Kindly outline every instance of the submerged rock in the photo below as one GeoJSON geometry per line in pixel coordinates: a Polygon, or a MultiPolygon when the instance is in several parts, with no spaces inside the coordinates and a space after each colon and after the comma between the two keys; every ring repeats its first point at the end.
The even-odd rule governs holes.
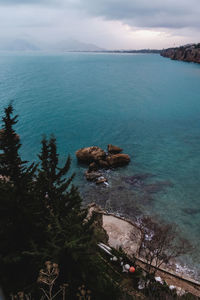
{"type": "Polygon", "coordinates": [[[96,184],[98,184],[107,183],[107,179],[103,176],[102,176],[98,178],[96,182],[96,184]]]}
{"type": "Polygon", "coordinates": [[[144,180],[150,177],[153,177],[154,175],[149,173],[145,173],[143,174],[136,174],[131,176],[123,177],[123,180],[127,183],[131,185],[137,185],[135,186],[139,185],[139,186],[144,184],[144,180]]]}
{"type": "Polygon", "coordinates": [[[162,191],[167,187],[173,187],[173,184],[169,181],[158,181],[151,184],[148,184],[144,186],[144,191],[148,193],[156,193],[162,191]]]}
{"type": "Polygon", "coordinates": [[[93,172],[86,171],[85,174],[86,178],[88,181],[92,181],[96,183],[96,184],[107,183],[107,179],[99,172],[91,171],[93,172]]]}
{"type": "Polygon", "coordinates": [[[90,181],[97,181],[101,176],[102,178],[102,174],[99,172],[91,171],[93,172],[86,171],[85,174],[87,180],[90,181]]]}
{"type": "Polygon", "coordinates": [[[183,208],[182,210],[185,214],[192,215],[199,214],[200,213],[200,209],[190,208],[183,208]]]}

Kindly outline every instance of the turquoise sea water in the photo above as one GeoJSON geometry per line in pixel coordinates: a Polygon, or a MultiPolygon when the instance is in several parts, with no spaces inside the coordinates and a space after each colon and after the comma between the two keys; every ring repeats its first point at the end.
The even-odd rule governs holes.
{"type": "MultiPolygon", "coordinates": [[[[54,133],[57,139],[62,162],[68,153],[73,157],[72,168],[77,173],[76,182],[80,189],[85,202],[95,201],[108,209],[118,212],[131,218],[136,215],[145,214],[155,215],[168,222],[176,223],[179,227],[179,231],[194,244],[198,247],[200,243],[200,65],[174,61],[155,55],[88,54],[84,53],[56,54],[16,54],[0,53],[0,109],[2,113],[4,107],[12,100],[20,119],[17,128],[23,143],[22,154],[25,159],[31,160],[37,160],[42,134],[54,133]],[[106,149],[108,143],[116,144],[132,157],[130,165],[124,168],[106,172],[110,182],[108,187],[97,187],[86,182],[83,175],[86,168],[77,164],[75,157],[75,151],[84,146],[97,145],[106,149]],[[134,185],[130,177],[138,174],[144,177],[134,185]]],[[[199,256],[194,254],[199,251],[195,251],[192,255],[187,257],[188,264],[199,268],[199,256]]]]}

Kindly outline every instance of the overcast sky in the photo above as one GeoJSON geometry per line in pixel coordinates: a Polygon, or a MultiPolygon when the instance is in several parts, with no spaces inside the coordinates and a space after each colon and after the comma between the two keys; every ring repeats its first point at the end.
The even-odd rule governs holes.
{"type": "Polygon", "coordinates": [[[200,26],[200,0],[112,0],[0,0],[0,40],[11,38],[24,38],[31,41],[52,42],[73,38],[83,42],[92,43],[104,48],[113,49],[165,48],[193,42],[200,42],[199,34],[200,26]]]}

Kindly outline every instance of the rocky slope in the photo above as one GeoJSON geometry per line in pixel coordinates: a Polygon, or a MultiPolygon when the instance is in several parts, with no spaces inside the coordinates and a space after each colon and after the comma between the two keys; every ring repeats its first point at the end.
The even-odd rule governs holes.
{"type": "Polygon", "coordinates": [[[161,56],[170,58],[173,60],[179,60],[183,61],[190,62],[200,63],[200,42],[199,44],[195,44],[183,46],[176,48],[171,48],[165,49],[161,51],[161,56]]]}

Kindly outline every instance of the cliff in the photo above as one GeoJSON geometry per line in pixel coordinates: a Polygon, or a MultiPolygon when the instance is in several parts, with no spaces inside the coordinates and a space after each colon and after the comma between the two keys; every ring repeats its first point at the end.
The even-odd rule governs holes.
{"type": "Polygon", "coordinates": [[[176,48],[170,48],[162,50],[160,54],[161,54],[161,56],[170,58],[173,60],[179,60],[183,61],[190,62],[200,63],[200,43],[196,44],[195,44],[183,46],[176,48]]]}

